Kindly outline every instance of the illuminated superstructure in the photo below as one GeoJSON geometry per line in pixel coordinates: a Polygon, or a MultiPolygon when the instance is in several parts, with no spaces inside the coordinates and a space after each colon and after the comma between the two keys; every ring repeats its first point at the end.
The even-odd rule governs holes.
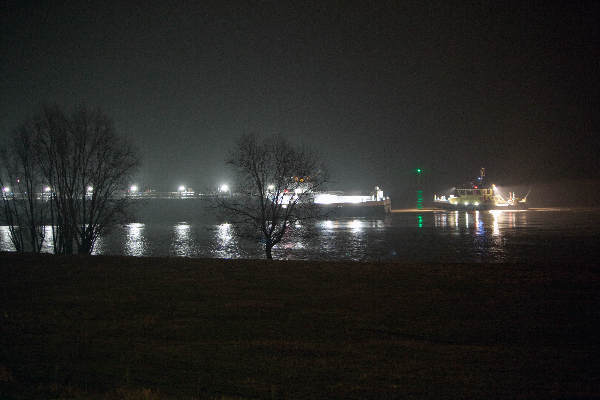
{"type": "Polygon", "coordinates": [[[369,195],[346,195],[341,192],[325,192],[315,193],[314,198],[314,203],[336,216],[358,216],[385,215],[391,213],[391,201],[389,197],[384,195],[382,190],[376,186],[373,192],[369,195]]]}
{"type": "Polygon", "coordinates": [[[467,209],[479,210],[484,209],[526,209],[527,205],[526,200],[527,196],[518,199],[513,191],[506,198],[494,184],[487,184],[485,178],[485,168],[481,168],[479,177],[475,180],[466,185],[454,189],[454,193],[448,196],[444,195],[434,195],[434,204],[439,207],[452,210],[467,209]]]}

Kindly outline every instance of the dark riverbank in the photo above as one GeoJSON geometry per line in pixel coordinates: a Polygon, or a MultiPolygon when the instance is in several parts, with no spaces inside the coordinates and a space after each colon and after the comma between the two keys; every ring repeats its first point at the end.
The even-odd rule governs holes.
{"type": "Polygon", "coordinates": [[[22,256],[0,252],[0,398],[213,398],[217,399],[270,398],[600,398],[600,348],[596,330],[600,323],[600,270],[597,266],[569,265],[451,264],[417,264],[235,260],[168,258],[22,256]]]}

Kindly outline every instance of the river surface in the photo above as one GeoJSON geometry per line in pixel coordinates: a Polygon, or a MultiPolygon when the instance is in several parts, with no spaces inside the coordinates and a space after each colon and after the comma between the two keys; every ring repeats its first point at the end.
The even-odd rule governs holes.
{"type": "MultiPolygon", "coordinates": [[[[382,218],[349,218],[317,221],[313,223],[293,227],[283,242],[275,247],[273,257],[282,259],[357,260],[387,260],[429,262],[574,262],[597,263],[600,238],[600,209],[561,209],[557,208],[520,211],[438,212],[401,212],[382,218]]],[[[169,221],[167,217],[159,220],[130,223],[116,226],[98,240],[94,254],[145,256],[169,256],[235,258],[264,258],[260,237],[249,238],[240,234],[240,227],[231,224],[210,222],[205,218],[169,221]]],[[[8,227],[0,225],[0,250],[7,251],[13,250],[8,234],[8,227]]],[[[47,245],[44,251],[52,251],[47,245]]]]}

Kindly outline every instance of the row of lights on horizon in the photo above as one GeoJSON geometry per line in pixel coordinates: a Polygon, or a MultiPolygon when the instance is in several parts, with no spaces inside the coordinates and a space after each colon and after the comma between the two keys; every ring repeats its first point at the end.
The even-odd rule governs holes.
{"type": "MultiPolygon", "coordinates": [[[[226,193],[230,191],[230,188],[228,184],[221,184],[218,188],[218,192],[226,193]]],[[[133,184],[128,189],[129,193],[139,193],[140,189],[137,184],[133,184]]],[[[179,185],[176,191],[184,193],[188,192],[188,188],[184,185],[179,185]]],[[[11,191],[10,187],[3,187],[2,192],[6,193],[10,193],[11,191]]],[[[48,186],[44,186],[43,191],[47,193],[51,192],[51,188],[48,186]]],[[[87,186],[86,190],[89,194],[93,192],[93,186],[87,186]]],[[[272,191],[276,188],[273,184],[267,186],[267,190],[272,191]]]]}

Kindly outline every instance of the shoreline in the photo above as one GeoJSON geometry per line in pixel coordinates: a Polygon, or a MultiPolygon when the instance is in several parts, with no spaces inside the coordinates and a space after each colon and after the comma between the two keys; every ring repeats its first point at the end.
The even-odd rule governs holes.
{"type": "Polygon", "coordinates": [[[595,326],[600,325],[600,270],[597,265],[464,264],[331,261],[284,261],[208,259],[156,257],[21,255],[0,252],[0,397],[11,399],[34,398],[206,398],[213,399],[280,398],[552,398],[591,398],[600,396],[598,359],[600,353],[595,326]]]}

